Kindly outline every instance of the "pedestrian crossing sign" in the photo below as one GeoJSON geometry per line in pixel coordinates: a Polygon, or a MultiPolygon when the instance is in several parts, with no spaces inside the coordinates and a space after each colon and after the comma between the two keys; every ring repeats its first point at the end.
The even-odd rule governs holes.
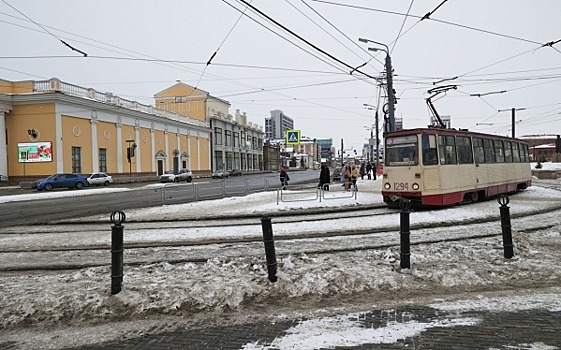
{"type": "Polygon", "coordinates": [[[287,130],[286,133],[286,145],[299,145],[300,143],[301,135],[301,131],[299,130],[287,130]]]}

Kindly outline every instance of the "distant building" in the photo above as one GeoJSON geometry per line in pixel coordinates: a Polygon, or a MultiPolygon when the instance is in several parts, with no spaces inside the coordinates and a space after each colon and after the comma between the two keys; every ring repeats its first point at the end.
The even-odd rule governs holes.
{"type": "Polygon", "coordinates": [[[529,153],[531,161],[538,162],[536,161],[544,162],[546,161],[561,162],[561,154],[555,152],[557,135],[549,134],[544,134],[540,135],[525,135],[518,138],[525,141],[529,143],[529,153]]]}
{"type": "Polygon", "coordinates": [[[285,137],[286,130],[294,129],[294,121],[280,110],[273,110],[270,112],[271,116],[270,118],[265,118],[265,138],[268,140],[281,139],[285,137]]]}
{"type": "Polygon", "coordinates": [[[333,160],[334,155],[332,152],[333,142],[333,138],[328,138],[330,139],[316,139],[316,143],[320,146],[320,151],[321,163],[330,162],[333,160]]]}

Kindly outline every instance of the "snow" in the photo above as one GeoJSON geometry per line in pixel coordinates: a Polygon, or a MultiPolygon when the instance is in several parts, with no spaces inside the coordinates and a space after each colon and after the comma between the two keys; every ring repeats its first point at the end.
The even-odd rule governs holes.
{"type": "MultiPolygon", "coordinates": [[[[515,257],[505,260],[500,236],[499,203],[492,201],[442,210],[411,212],[411,243],[436,241],[440,242],[411,246],[411,269],[399,269],[399,216],[378,216],[285,223],[272,217],[274,237],[288,236],[296,232],[352,231],[373,228],[389,231],[374,235],[359,235],[348,237],[327,237],[322,240],[277,241],[278,282],[268,282],[263,244],[226,244],[208,247],[205,251],[187,246],[173,248],[155,247],[150,253],[161,256],[175,252],[180,255],[199,254],[208,258],[202,263],[176,263],[161,262],[126,267],[122,293],[110,295],[110,267],[106,266],[56,273],[0,276],[0,341],[16,341],[24,348],[52,349],[118,339],[128,332],[140,332],[169,317],[186,322],[208,314],[251,315],[275,307],[277,318],[305,318],[269,345],[250,341],[242,350],[302,350],[317,347],[356,346],[367,343],[391,344],[430,328],[477,324],[480,320],[461,314],[472,310],[507,311],[538,309],[561,311],[560,265],[561,219],[546,210],[561,207],[561,191],[532,185],[528,190],[510,197],[515,257]],[[356,320],[360,312],[374,307],[391,309],[396,302],[390,295],[408,297],[406,303],[424,305],[451,313],[447,319],[393,322],[376,329],[365,328],[356,320]],[[372,247],[372,249],[325,254],[311,254],[302,252],[309,247],[320,249],[372,247]],[[350,297],[356,304],[319,307],[314,298],[326,301],[340,296],[350,297]],[[455,241],[467,235],[481,238],[455,241]],[[527,289],[535,283],[542,285],[542,289],[527,289]],[[468,229],[458,225],[472,222],[468,229]],[[514,291],[501,289],[508,284],[514,291]],[[477,292],[495,289],[493,293],[477,292]],[[133,320],[123,325],[122,319],[133,320]],[[530,217],[523,215],[538,211],[530,217]]],[[[244,220],[244,213],[266,216],[278,211],[299,211],[310,208],[381,204],[380,177],[377,181],[359,180],[356,198],[334,184],[323,200],[315,199],[313,191],[286,191],[277,205],[277,192],[258,193],[247,196],[126,211],[125,243],[150,242],[194,242],[228,237],[233,239],[262,236],[262,232],[253,226],[243,224],[217,228],[156,227],[148,221],[153,217],[175,219],[220,215],[235,215],[244,220]]],[[[103,234],[72,232],[35,233],[30,226],[27,235],[16,235],[18,228],[0,230],[0,247],[4,251],[13,246],[46,247],[55,245],[84,246],[110,243],[108,223],[103,234]]],[[[129,190],[116,186],[109,188],[48,193],[57,196],[129,190]]],[[[44,199],[45,192],[1,197],[0,201],[44,199]]],[[[552,344],[535,343],[519,345],[529,349],[556,349],[552,344]]],[[[80,219],[85,222],[108,218],[108,214],[80,219]]],[[[138,253],[133,249],[125,249],[125,259],[138,253]]],[[[25,262],[23,253],[13,259],[25,262]]],[[[544,169],[560,167],[543,163],[544,169]]],[[[561,179],[545,182],[559,184],[561,179]]]]}

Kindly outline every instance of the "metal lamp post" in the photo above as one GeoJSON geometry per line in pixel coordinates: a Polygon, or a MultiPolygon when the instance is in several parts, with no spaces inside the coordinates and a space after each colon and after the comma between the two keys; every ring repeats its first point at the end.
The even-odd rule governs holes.
{"type": "Polygon", "coordinates": [[[387,45],[376,41],[364,38],[359,38],[358,41],[365,43],[372,43],[383,46],[386,49],[374,48],[368,48],[369,51],[382,51],[386,53],[385,64],[386,73],[387,79],[388,101],[388,113],[389,117],[388,121],[389,127],[389,131],[395,131],[395,105],[394,107],[395,99],[393,85],[392,67],[390,54],[389,49],[387,45]]]}

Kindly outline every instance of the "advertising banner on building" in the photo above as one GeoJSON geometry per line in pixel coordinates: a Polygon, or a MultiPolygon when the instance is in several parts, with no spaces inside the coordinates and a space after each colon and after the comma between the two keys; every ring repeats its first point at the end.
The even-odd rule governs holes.
{"type": "Polygon", "coordinates": [[[33,162],[48,162],[52,161],[52,146],[51,142],[31,142],[29,143],[18,143],[18,160],[20,163],[33,162]]]}

